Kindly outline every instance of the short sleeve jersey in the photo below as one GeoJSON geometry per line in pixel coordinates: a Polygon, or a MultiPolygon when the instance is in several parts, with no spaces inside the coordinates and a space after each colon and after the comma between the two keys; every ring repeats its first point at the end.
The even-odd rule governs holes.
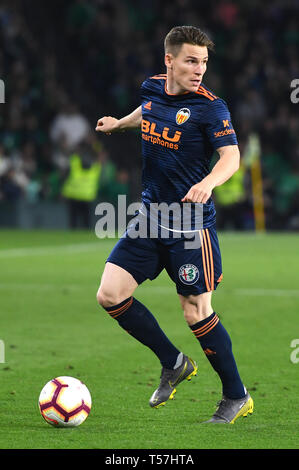
{"type": "MultiPolygon", "coordinates": [[[[226,102],[210,91],[205,85],[201,84],[196,92],[186,92],[180,95],[171,95],[166,88],[166,74],[160,74],[146,79],[141,86],[142,116],[142,125],[141,123],[143,164],[142,173],[142,202],[147,206],[151,203],[159,203],[164,202],[168,204],[175,202],[179,203],[193,185],[199,182],[208,175],[213,154],[218,147],[237,144],[237,139],[226,102]]],[[[215,207],[211,197],[203,207],[203,229],[215,224],[215,207]]]]}

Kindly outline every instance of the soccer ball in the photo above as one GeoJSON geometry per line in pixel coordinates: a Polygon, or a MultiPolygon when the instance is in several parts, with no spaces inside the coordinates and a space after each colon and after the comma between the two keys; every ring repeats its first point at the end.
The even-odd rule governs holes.
{"type": "Polygon", "coordinates": [[[78,426],[84,422],[89,414],[91,409],[91,395],[86,385],[79,380],[75,378],[67,376],[60,376],[49,381],[42,389],[39,398],[39,407],[41,414],[48,424],[58,427],[74,427],[78,426]]]}

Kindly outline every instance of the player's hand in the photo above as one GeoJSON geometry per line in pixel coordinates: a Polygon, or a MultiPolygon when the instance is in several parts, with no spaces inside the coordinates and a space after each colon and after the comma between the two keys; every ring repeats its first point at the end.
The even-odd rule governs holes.
{"type": "Polygon", "coordinates": [[[206,203],[211,196],[213,188],[212,184],[205,178],[200,182],[191,187],[187,194],[181,199],[181,202],[204,203],[202,204],[206,203]]]}
{"type": "Polygon", "coordinates": [[[107,135],[111,135],[111,133],[117,131],[118,129],[119,124],[119,120],[113,117],[109,116],[105,116],[99,119],[98,118],[97,124],[95,130],[106,134],[107,135]]]}

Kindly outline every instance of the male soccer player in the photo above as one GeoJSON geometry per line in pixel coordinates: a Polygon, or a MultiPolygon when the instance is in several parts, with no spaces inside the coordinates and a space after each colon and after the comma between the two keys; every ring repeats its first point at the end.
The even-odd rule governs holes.
{"type": "Polygon", "coordinates": [[[120,119],[109,116],[102,117],[97,122],[96,131],[108,134],[127,129],[142,128],[143,180],[142,204],[137,217],[137,225],[145,221],[149,222],[150,227],[145,236],[136,237],[136,222],[129,225],[107,259],[97,295],[98,303],[131,335],[154,352],[162,365],[160,383],[150,399],[149,406],[157,408],[173,397],[179,383],[197,374],[197,363],[176,348],[161,329],[152,313],[133,296],[135,288],[147,279],[154,279],[165,268],[176,286],[185,319],[222,383],[222,398],[216,411],[208,422],[219,423],[232,423],[239,417],[253,412],[253,401],[241,380],[233,354],[230,337],[211,305],[212,293],[222,279],[221,258],[215,224],[215,209],[211,195],[214,187],[222,184],[238,170],[240,157],[235,133],[226,103],[209,90],[202,82],[207,66],[208,52],[214,45],[207,35],[198,28],[190,26],[182,26],[171,29],[164,41],[166,73],[153,76],[144,81],[141,88],[142,105],[130,114],[120,119]],[[163,202],[167,207],[176,202],[176,212],[169,211],[168,226],[156,210],[163,202]],[[184,223],[184,208],[188,203],[190,207],[190,223],[187,231],[184,223]],[[211,171],[210,165],[213,152],[218,151],[219,159],[211,171]],[[198,245],[187,246],[186,241],[190,239],[190,233],[199,241],[198,245]],[[202,219],[199,215],[197,208],[202,208],[202,219]],[[183,224],[174,224],[179,219],[183,224]],[[152,229],[156,223],[158,231],[152,229]]]}

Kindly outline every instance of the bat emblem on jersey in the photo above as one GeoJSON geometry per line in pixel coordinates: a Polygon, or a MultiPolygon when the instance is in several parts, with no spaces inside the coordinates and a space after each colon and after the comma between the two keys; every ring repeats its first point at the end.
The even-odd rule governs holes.
{"type": "Polygon", "coordinates": [[[176,122],[179,126],[180,125],[186,122],[189,118],[191,114],[190,110],[187,108],[182,108],[177,112],[176,117],[176,122]]]}

